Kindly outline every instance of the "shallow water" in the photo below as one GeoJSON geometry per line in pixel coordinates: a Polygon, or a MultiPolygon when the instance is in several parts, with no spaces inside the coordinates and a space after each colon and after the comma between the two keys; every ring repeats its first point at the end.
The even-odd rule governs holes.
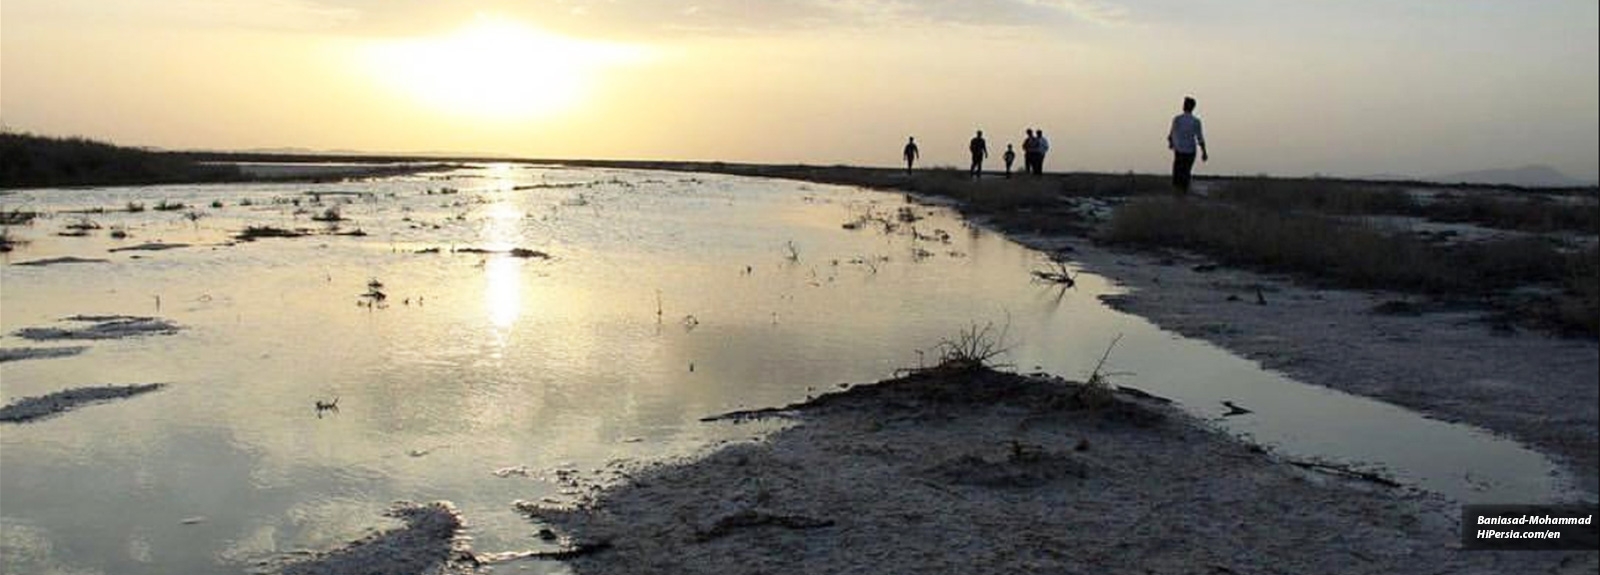
{"type": "MultiPolygon", "coordinates": [[[[341,184],[249,184],[23,191],[0,196],[0,206],[53,212],[11,233],[30,242],[4,257],[10,263],[67,255],[111,261],[0,269],[0,347],[89,345],[78,355],[0,363],[3,401],[86,385],[169,382],[165,390],[0,430],[0,537],[6,573],[235,573],[288,551],[331,548],[389,524],[379,516],[394,500],[453,500],[481,553],[539,548],[534,527],[511,509],[513,500],[571,499],[554,479],[557,469],[601,469],[608,461],[693,454],[713,441],[759,434],[761,427],[699,423],[699,417],[735,409],[786,404],[845,382],[870,382],[933,360],[934,344],[974,324],[1008,325],[1009,362],[1021,369],[1083,378],[1119,333],[1109,364],[1119,383],[1175,399],[1195,413],[1214,418],[1231,399],[1256,411],[1216,423],[1288,454],[1377,467],[1407,484],[1465,501],[1539,501],[1562,493],[1552,465],[1539,454],[1468,427],[1432,421],[1388,405],[1294,382],[1203,342],[1183,339],[1097,301],[1117,288],[1086,273],[1070,291],[1030,281],[1045,258],[996,234],[967,226],[944,209],[907,204],[901,195],[803,183],[709,175],[492,165],[451,172],[341,184]],[[164,317],[184,327],[176,334],[90,342],[36,343],[12,335],[21,328],[56,326],[77,313],[164,317]],[[327,230],[311,218],[335,206],[360,237],[321,235],[233,243],[229,236],[250,224],[327,230]],[[879,226],[841,227],[868,212],[891,219],[906,205],[923,219],[887,234],[879,226]],[[184,210],[70,215],[60,211],[165,201],[190,205],[184,210]],[[547,251],[549,260],[451,251],[515,247],[547,251]],[[104,227],[84,238],[54,235],[84,216],[104,227]],[[193,246],[170,251],[106,251],[155,240],[193,246]],[[381,307],[360,305],[372,279],[388,297],[381,307]],[[318,413],[314,404],[338,398],[338,411],[318,413]],[[113,225],[132,237],[110,239],[113,225]]],[[[561,572],[557,565],[526,561],[500,566],[499,572],[561,572]]]]}

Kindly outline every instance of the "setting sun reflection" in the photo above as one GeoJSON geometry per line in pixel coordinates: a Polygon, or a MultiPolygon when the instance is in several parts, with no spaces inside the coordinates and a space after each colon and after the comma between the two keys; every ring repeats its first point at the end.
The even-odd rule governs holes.
{"type": "Polygon", "coordinates": [[[443,113],[494,120],[530,119],[562,113],[581,102],[604,67],[643,60],[646,54],[640,47],[576,39],[555,35],[509,20],[481,16],[471,24],[446,36],[389,41],[372,44],[364,53],[360,65],[390,88],[443,113]]]}
{"type": "MultiPolygon", "coordinates": [[[[490,323],[502,332],[511,327],[520,316],[522,305],[523,260],[512,257],[491,257],[485,264],[485,306],[490,323]]],[[[481,236],[486,242],[484,247],[497,251],[506,251],[519,247],[524,238],[522,233],[521,214],[516,205],[503,199],[486,207],[481,236]]]]}
{"type": "Polygon", "coordinates": [[[522,301],[522,263],[513,258],[491,258],[485,265],[485,280],[484,302],[490,324],[502,331],[510,328],[521,315],[522,301]]]}

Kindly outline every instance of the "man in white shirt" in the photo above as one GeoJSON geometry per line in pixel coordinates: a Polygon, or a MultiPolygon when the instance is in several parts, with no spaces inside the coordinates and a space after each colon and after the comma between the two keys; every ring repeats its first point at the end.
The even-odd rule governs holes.
{"type": "Polygon", "coordinates": [[[1200,119],[1192,114],[1197,102],[1191,97],[1185,97],[1183,104],[1183,113],[1173,118],[1167,139],[1169,148],[1174,152],[1173,171],[1173,185],[1176,193],[1180,196],[1186,196],[1190,186],[1192,170],[1196,156],[1197,146],[1201,161],[1209,161],[1200,119]]]}

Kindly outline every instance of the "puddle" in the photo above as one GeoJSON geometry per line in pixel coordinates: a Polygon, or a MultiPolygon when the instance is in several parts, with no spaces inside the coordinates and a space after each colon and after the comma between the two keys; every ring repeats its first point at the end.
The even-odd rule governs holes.
{"type": "MultiPolygon", "coordinates": [[[[451,501],[464,519],[473,549],[485,554],[547,548],[513,501],[572,500],[593,484],[569,481],[575,473],[602,477],[611,462],[695,454],[711,443],[759,434],[761,425],[702,424],[704,415],[792,403],[845,383],[874,381],[933,360],[936,344],[975,324],[1009,325],[1010,364],[1078,379],[1088,375],[1114,337],[1122,336],[1106,366],[1117,383],[1153,392],[1292,457],[1351,463],[1466,502],[1543,501],[1563,493],[1547,459],[1472,428],[1432,421],[1395,407],[1291,381],[1203,342],[1183,339],[1102,305],[1096,297],[1116,292],[1103,278],[1075,273],[1072,288],[1035,280],[1038,269],[1070,272],[996,234],[966,226],[945,209],[906,205],[902,195],[794,182],[704,175],[492,165],[353,183],[212,185],[22,191],[6,196],[4,208],[52,213],[108,207],[86,237],[55,237],[55,225],[12,226],[16,250],[5,255],[0,348],[24,347],[18,329],[81,329],[72,316],[129,316],[183,326],[158,337],[95,340],[88,354],[1,363],[4,402],[103,381],[170,381],[164,392],[6,429],[0,437],[0,530],[7,534],[7,572],[236,572],[296,550],[332,550],[387,527],[378,520],[394,501],[451,501]],[[18,267],[10,262],[109,255],[99,265],[18,267]],[[236,243],[230,238],[248,229],[308,231],[309,235],[236,243]],[[114,211],[134,203],[195,205],[194,212],[114,211]],[[1227,400],[1252,411],[1224,420],[1227,400]],[[336,206],[339,222],[315,221],[336,206]]],[[[559,572],[560,567],[515,560],[527,572],[559,572]]]]}

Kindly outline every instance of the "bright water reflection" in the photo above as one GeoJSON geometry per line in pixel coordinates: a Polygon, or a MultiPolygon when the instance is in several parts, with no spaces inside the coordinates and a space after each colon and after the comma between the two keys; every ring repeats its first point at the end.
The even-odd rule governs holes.
{"type": "MultiPolygon", "coordinates": [[[[854,189],[732,177],[494,165],[442,174],[346,184],[186,186],[25,191],[0,198],[4,206],[54,211],[182,201],[195,211],[90,214],[82,217],[128,230],[130,239],[56,237],[73,216],[58,215],[14,232],[31,243],[7,257],[13,262],[62,255],[105,258],[109,263],[0,268],[0,347],[33,346],[10,333],[77,314],[155,314],[186,326],[176,335],[96,342],[82,356],[0,363],[4,400],[89,384],[170,382],[162,392],[5,429],[0,437],[0,525],[7,573],[235,573],[274,553],[332,547],[384,525],[378,515],[394,500],[452,500],[463,510],[481,552],[536,548],[532,527],[510,509],[514,500],[570,497],[549,479],[556,468],[602,468],[609,460],[691,454],[717,439],[749,436],[760,429],[701,424],[698,417],[731,409],[784,404],[845,382],[871,382],[924,360],[917,353],[972,322],[1011,320],[1015,365],[1081,378],[1116,333],[1124,334],[1111,367],[1134,373],[1122,381],[1214,415],[1218,399],[1240,399],[1258,412],[1222,424],[1294,454],[1380,464],[1409,483],[1467,500],[1531,500],[1556,491],[1543,457],[1470,429],[1426,420],[1397,408],[1295,383],[1203,343],[1179,338],[1101,305],[1095,297],[1115,289],[1087,274],[1068,292],[1029,282],[1042,257],[992,233],[966,227],[944,210],[912,207],[922,219],[893,233],[840,227],[868,212],[894,219],[903,197],[854,189]],[[309,218],[340,202],[341,230],[361,229],[366,236],[325,235],[230,244],[227,237],[250,224],[327,229],[309,218]],[[177,251],[106,253],[108,248],[155,240],[193,244],[177,251]],[[505,251],[519,246],[550,253],[549,260],[461,250],[505,251]],[[388,298],[373,308],[357,304],[375,278],[388,298]],[[340,412],[318,418],[312,403],[339,397],[340,412]],[[327,196],[315,207],[305,191],[363,193],[327,196]]],[[[506,569],[539,572],[553,567],[523,563],[506,569]]]]}

